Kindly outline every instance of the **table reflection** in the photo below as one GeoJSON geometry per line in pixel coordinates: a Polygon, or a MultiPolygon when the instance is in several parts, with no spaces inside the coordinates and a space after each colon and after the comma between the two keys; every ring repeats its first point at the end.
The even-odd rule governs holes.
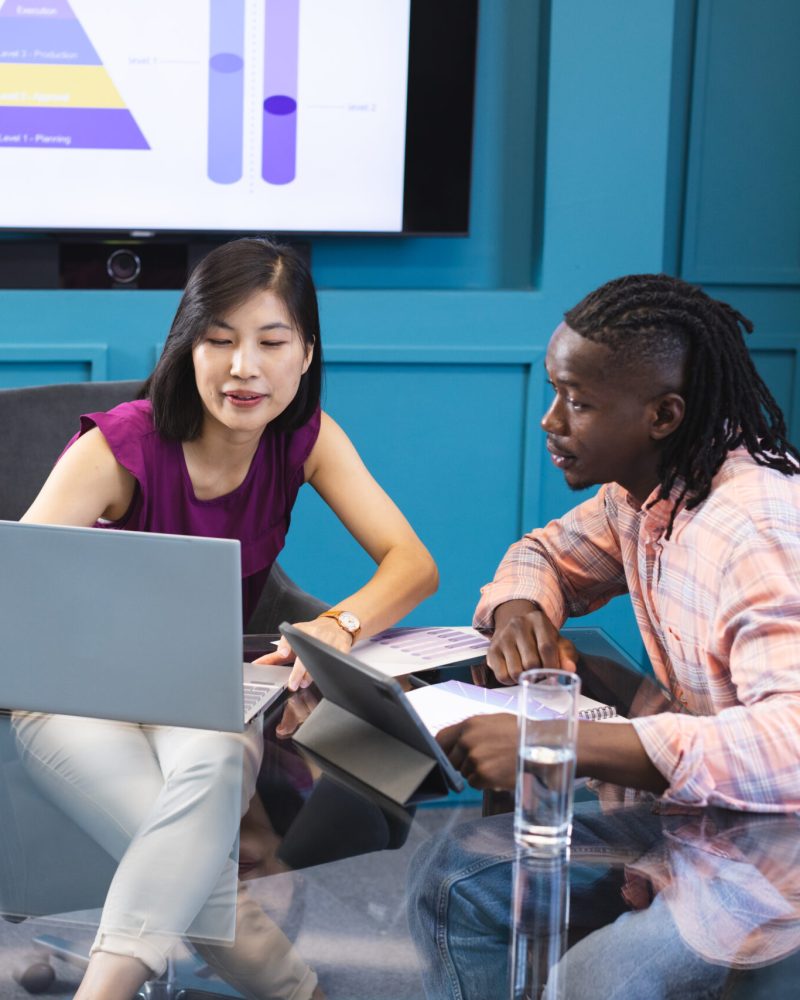
{"type": "MultiPolygon", "coordinates": [[[[570,852],[551,862],[521,854],[514,844],[511,793],[486,794],[483,819],[459,826],[421,852],[412,867],[408,914],[414,940],[425,963],[424,989],[429,1000],[501,1000],[611,998],[630,1000],[725,998],[748,1000],[764,987],[772,998],[795,997],[800,970],[800,817],[669,806],[650,794],[590,781],[578,792],[570,852]]],[[[653,677],[609,654],[608,645],[590,629],[566,630],[582,652],[577,666],[586,694],[628,717],[686,711],[653,677]]],[[[473,682],[490,684],[493,680],[480,668],[473,668],[473,682]]]]}
{"type": "Polygon", "coordinates": [[[512,911],[513,921],[510,957],[510,997],[514,1000],[529,1000],[540,997],[547,983],[551,1000],[563,1000],[566,996],[564,979],[559,973],[561,958],[567,947],[567,933],[569,914],[569,863],[567,851],[554,858],[536,857],[519,850],[514,862],[512,911]]]}
{"type": "Polygon", "coordinates": [[[526,856],[514,847],[511,815],[500,815],[459,827],[443,841],[426,847],[412,878],[409,918],[417,945],[427,962],[426,997],[471,1000],[526,1000],[600,997],[625,999],[746,997],[753,984],[769,980],[771,997],[795,997],[800,959],[800,817],[737,813],[716,809],[661,813],[658,802],[642,802],[604,812],[596,804],[582,803],[576,809],[571,852],[551,862],[526,856]]]}
{"type": "Polygon", "coordinates": [[[188,939],[195,954],[224,980],[248,996],[307,998],[316,990],[316,975],[297,955],[290,940],[252,897],[240,875],[239,842],[240,817],[245,816],[245,831],[257,828],[260,873],[286,869],[277,860],[277,839],[264,806],[254,795],[263,760],[262,718],[237,734],[24,712],[0,715],[3,760],[1,793],[8,807],[0,817],[0,914],[16,919],[45,915],[50,923],[78,925],[74,929],[39,941],[60,956],[67,953],[81,966],[95,950],[139,958],[152,972],[152,978],[170,977],[170,959],[181,940],[188,939]],[[83,927],[96,929],[93,942],[80,932],[83,927]],[[72,945],[76,933],[82,945],[72,945]]]}
{"type": "MultiPolygon", "coordinates": [[[[706,998],[796,997],[800,966],[800,817],[667,807],[657,799],[605,785],[597,795],[579,792],[570,854],[542,861],[517,851],[510,813],[479,818],[476,797],[450,798],[443,808],[402,808],[304,754],[290,736],[315,707],[316,693],[310,688],[288,698],[264,719],[264,751],[255,779],[240,773],[226,793],[235,815],[227,861],[229,913],[216,941],[196,949],[213,964],[219,956],[232,961],[222,973],[232,983],[249,981],[247,996],[309,995],[318,971],[326,994],[363,1000],[382,995],[375,983],[387,968],[404,986],[403,997],[470,1000],[706,998]],[[249,799],[237,857],[236,826],[247,782],[249,799]],[[240,951],[228,947],[234,913],[238,915],[240,951]],[[307,935],[321,913],[316,934],[307,935]]],[[[41,913],[95,924],[125,848],[93,838],[62,805],[42,792],[19,757],[8,715],[0,717],[3,780],[0,784],[0,910],[19,915],[41,913]]],[[[621,713],[681,710],[657,684],[601,655],[588,655],[579,666],[590,696],[614,704],[621,713]]],[[[169,883],[172,893],[197,892],[207,844],[202,828],[180,838],[185,874],[169,883]]],[[[156,903],[164,886],[155,879],[156,903]]]]}

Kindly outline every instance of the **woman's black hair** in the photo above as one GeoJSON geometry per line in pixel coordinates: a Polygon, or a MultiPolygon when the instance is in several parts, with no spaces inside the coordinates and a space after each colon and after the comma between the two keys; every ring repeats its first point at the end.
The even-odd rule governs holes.
{"type": "Polygon", "coordinates": [[[698,506],[709,495],[712,480],[730,450],[744,446],[756,462],[791,476],[800,473],[800,454],[788,440],[784,416],[754,365],[741,332],[752,333],[752,323],[730,305],[714,299],[694,285],[663,273],[625,276],[602,285],[564,315],[567,325],[586,339],[608,346],[615,361],[626,367],[680,363],[684,373],[682,392],[686,406],[684,420],[664,442],[659,464],[660,488],[658,499],[668,499],[677,481],[679,485],[667,532],[668,538],[679,506],[683,501],[688,510],[698,506]]]}
{"type": "Polygon", "coordinates": [[[317,297],[310,271],[301,255],[293,247],[262,238],[244,238],[229,242],[211,251],[193,271],[186,286],[159,361],[142,388],[139,397],[151,400],[155,429],[167,440],[187,441],[195,439],[202,430],[204,409],[196,386],[192,349],[214,321],[220,319],[259,291],[270,291],[281,300],[307,348],[314,348],[308,370],[302,375],[296,395],[287,408],[270,423],[272,430],[291,431],[306,423],[319,405],[322,385],[322,353],[317,297]]]}

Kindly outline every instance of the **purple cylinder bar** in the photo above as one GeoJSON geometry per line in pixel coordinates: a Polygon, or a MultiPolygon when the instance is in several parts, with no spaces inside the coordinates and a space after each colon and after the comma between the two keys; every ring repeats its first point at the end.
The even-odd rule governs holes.
{"type": "Polygon", "coordinates": [[[209,178],[215,183],[228,184],[241,180],[243,167],[244,23],[244,0],[210,0],[210,36],[208,114],[208,147],[207,170],[209,178]]]}
{"type": "Polygon", "coordinates": [[[294,180],[296,171],[298,45],[299,47],[299,0],[265,0],[264,90],[262,148],[262,177],[269,184],[286,184],[294,180]]]}

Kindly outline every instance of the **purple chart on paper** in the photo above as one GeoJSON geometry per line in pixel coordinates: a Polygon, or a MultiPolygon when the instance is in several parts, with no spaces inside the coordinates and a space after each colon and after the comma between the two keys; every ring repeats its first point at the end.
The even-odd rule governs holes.
{"type": "Polygon", "coordinates": [[[294,180],[296,173],[298,51],[299,41],[299,0],[265,0],[264,85],[262,147],[262,177],[269,184],[287,184],[294,180]]]}
{"type": "Polygon", "coordinates": [[[208,121],[208,177],[218,184],[231,184],[241,179],[243,155],[244,43],[244,0],[210,0],[210,31],[208,121]]]}

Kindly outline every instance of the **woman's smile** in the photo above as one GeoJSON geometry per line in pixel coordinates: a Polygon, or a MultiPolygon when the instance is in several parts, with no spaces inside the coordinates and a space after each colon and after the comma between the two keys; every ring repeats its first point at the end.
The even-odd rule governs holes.
{"type": "Polygon", "coordinates": [[[237,409],[247,409],[256,407],[264,400],[269,398],[267,394],[248,392],[244,390],[225,391],[223,394],[227,401],[237,409]]]}

